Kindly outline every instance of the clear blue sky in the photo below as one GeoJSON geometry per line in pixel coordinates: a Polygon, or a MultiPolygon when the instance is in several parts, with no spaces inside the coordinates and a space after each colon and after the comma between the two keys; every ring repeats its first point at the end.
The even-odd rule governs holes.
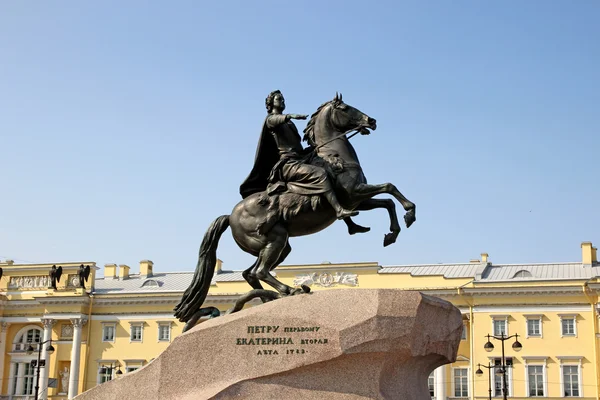
{"type": "MultiPolygon", "coordinates": [[[[402,232],[395,246],[381,247],[389,223],[385,210],[362,212],[356,222],[373,227],[369,234],[349,236],[341,222],[317,234],[292,240],[293,251],[285,263],[376,261],[384,265],[415,263],[465,262],[485,251],[495,263],[579,261],[581,241],[600,243],[599,179],[600,111],[600,5],[597,1],[391,2],[325,1],[275,1],[167,2],[120,1],[2,2],[0,13],[0,257],[32,262],[90,261],[129,264],[136,272],[139,259],[152,259],[159,271],[193,270],[202,236],[213,218],[228,213],[239,200],[238,188],[252,167],[258,136],[265,115],[264,98],[273,89],[283,90],[288,112],[309,114],[340,91],[346,101],[378,120],[378,129],[371,135],[352,138],[370,183],[392,182],[418,206],[417,223],[402,232]]],[[[227,230],[217,251],[226,269],[245,269],[254,259],[238,248],[227,230]]]]}

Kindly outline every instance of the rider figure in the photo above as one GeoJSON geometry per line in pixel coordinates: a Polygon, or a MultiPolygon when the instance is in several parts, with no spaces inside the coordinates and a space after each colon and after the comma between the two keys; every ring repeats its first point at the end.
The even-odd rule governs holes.
{"type": "Polygon", "coordinates": [[[288,114],[283,114],[285,107],[285,100],[280,90],[270,92],[265,101],[268,114],[264,123],[253,169],[249,176],[240,187],[240,192],[243,198],[260,191],[267,190],[269,195],[281,190],[281,183],[285,184],[285,190],[294,193],[305,195],[312,195],[323,194],[335,211],[338,220],[357,215],[358,212],[344,209],[339,203],[335,194],[333,186],[325,169],[309,164],[306,155],[309,150],[302,147],[300,134],[291,119],[306,119],[308,115],[288,114]]]}

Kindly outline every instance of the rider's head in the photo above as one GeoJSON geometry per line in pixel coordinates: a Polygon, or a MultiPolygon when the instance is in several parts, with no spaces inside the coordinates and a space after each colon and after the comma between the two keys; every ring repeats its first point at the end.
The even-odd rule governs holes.
{"type": "Polygon", "coordinates": [[[282,94],[279,90],[275,90],[270,93],[267,97],[265,101],[266,107],[269,114],[275,109],[277,109],[282,112],[285,108],[285,100],[282,94]]]}

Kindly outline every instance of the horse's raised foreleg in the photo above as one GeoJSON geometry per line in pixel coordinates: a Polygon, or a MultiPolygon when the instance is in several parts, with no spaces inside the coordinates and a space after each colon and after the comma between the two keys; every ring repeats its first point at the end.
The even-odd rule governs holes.
{"type": "Polygon", "coordinates": [[[404,218],[407,228],[411,226],[416,220],[416,205],[405,197],[392,183],[388,183],[372,185],[361,183],[354,188],[353,193],[355,197],[364,197],[369,198],[379,194],[389,194],[395,197],[402,205],[406,213],[404,218]]]}
{"type": "Polygon", "coordinates": [[[395,204],[392,199],[368,199],[358,204],[355,209],[360,211],[364,211],[371,210],[377,208],[384,208],[388,211],[390,219],[390,233],[385,234],[384,239],[384,247],[389,245],[395,242],[401,229],[398,221],[395,204]]]}

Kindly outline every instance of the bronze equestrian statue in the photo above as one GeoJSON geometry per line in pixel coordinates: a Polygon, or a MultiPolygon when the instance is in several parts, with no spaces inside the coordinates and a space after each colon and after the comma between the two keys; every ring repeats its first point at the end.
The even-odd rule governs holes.
{"type": "MultiPolygon", "coordinates": [[[[242,296],[245,301],[258,296],[264,301],[310,291],[309,287],[293,288],[277,280],[270,272],[283,262],[292,250],[288,238],[313,234],[325,229],[339,219],[344,220],[351,234],[370,230],[354,223],[351,218],[358,212],[379,208],[387,208],[390,219],[390,232],[384,236],[384,246],[394,243],[401,229],[396,215],[395,204],[392,199],[372,199],[378,194],[390,194],[400,202],[406,212],[404,218],[407,228],[416,220],[416,205],[404,197],[392,183],[368,184],[359,162],[358,157],[346,134],[354,131],[366,135],[376,128],[376,120],[343,102],[341,94],[320,106],[307,123],[303,138],[310,145],[303,149],[300,136],[292,120],[308,118],[304,115],[284,114],[285,100],[280,91],[273,91],[266,98],[267,116],[264,121],[252,171],[240,187],[241,200],[233,209],[230,215],[223,215],[214,220],[207,230],[199,250],[199,257],[193,280],[175,309],[175,317],[186,324],[184,332],[194,326],[202,315],[219,316],[219,311],[213,307],[202,308],[214,274],[218,242],[223,232],[230,226],[235,241],[242,250],[257,257],[256,262],[241,274],[254,290],[254,294],[242,296]],[[261,281],[272,287],[278,292],[264,290],[261,281]]],[[[242,307],[237,302],[233,312],[242,307]]]]}

